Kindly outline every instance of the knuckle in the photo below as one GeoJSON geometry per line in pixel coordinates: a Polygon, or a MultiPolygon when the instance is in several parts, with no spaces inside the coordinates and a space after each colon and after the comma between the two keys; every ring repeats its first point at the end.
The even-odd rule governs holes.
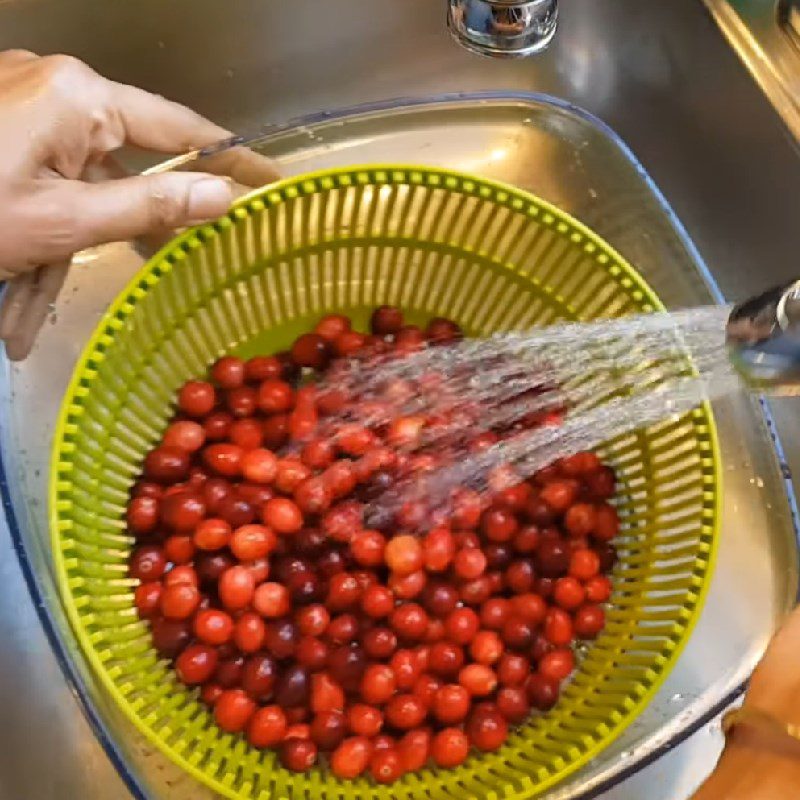
{"type": "Polygon", "coordinates": [[[4,51],[0,54],[0,61],[19,61],[33,59],[37,58],[36,54],[31,51],[21,48],[17,48],[4,51]]]}
{"type": "Polygon", "coordinates": [[[186,212],[187,198],[168,189],[162,180],[154,180],[149,182],[146,195],[147,209],[147,215],[150,226],[154,228],[173,228],[179,225],[185,220],[186,212]]]}
{"type": "Polygon", "coordinates": [[[60,93],[67,95],[74,96],[79,82],[94,74],[91,69],[78,59],[69,55],[54,55],[45,57],[40,60],[40,66],[50,87],[60,93]]]}
{"type": "Polygon", "coordinates": [[[74,204],[59,202],[54,198],[40,198],[35,215],[35,219],[31,219],[31,238],[38,243],[36,248],[39,259],[49,261],[62,258],[74,251],[78,232],[78,218],[74,204]]]}

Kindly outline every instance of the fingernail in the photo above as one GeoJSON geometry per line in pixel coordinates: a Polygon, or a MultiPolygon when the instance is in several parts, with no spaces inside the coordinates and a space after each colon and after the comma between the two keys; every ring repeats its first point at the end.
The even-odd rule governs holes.
{"type": "Polygon", "coordinates": [[[189,219],[188,224],[197,224],[211,220],[220,216],[227,211],[233,200],[233,196],[231,188],[226,180],[218,178],[204,178],[190,185],[187,208],[189,219]]]}

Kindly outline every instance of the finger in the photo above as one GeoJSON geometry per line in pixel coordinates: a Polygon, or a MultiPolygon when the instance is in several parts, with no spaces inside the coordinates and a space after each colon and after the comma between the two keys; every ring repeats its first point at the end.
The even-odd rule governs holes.
{"type": "Polygon", "coordinates": [[[233,198],[232,189],[226,180],[200,173],[167,173],[153,176],[140,176],[94,184],[67,180],[40,182],[23,212],[18,212],[26,233],[25,257],[28,263],[52,263],[65,259],[73,252],[108,242],[128,240],[150,233],[194,225],[216,218],[227,211],[233,198]]]}
{"type": "MultiPolygon", "coordinates": [[[[129,143],[147,149],[170,154],[178,154],[204,147],[229,137],[231,133],[184,106],[135,87],[115,83],[112,94],[117,112],[121,116],[129,143]]],[[[198,165],[200,170],[231,177],[240,184],[251,187],[258,187],[276,180],[280,176],[273,161],[245,147],[238,147],[200,161],[198,165]]]]}
{"type": "Polygon", "coordinates": [[[219,154],[199,160],[192,165],[193,169],[205,171],[213,174],[230,176],[235,182],[246,187],[257,188],[278,180],[281,176],[274,162],[250,149],[242,147],[238,147],[219,154]]]}
{"type": "Polygon", "coordinates": [[[203,147],[230,136],[229,132],[186,107],[135,87],[122,84],[114,84],[111,96],[116,111],[122,120],[130,144],[158,152],[174,154],[203,147]]]}
{"type": "Polygon", "coordinates": [[[6,340],[6,354],[10,360],[22,360],[30,354],[38,334],[47,317],[52,311],[55,302],[67,276],[70,262],[66,260],[60,263],[42,267],[39,271],[39,280],[33,284],[24,312],[17,327],[6,340]]]}
{"type": "Polygon", "coordinates": [[[0,339],[7,340],[12,336],[20,323],[32,295],[34,283],[38,280],[38,269],[20,275],[7,283],[0,308],[0,339]]]}
{"type": "Polygon", "coordinates": [[[5,68],[36,60],[40,57],[33,53],[23,49],[13,49],[0,52],[0,66],[5,68]]]}

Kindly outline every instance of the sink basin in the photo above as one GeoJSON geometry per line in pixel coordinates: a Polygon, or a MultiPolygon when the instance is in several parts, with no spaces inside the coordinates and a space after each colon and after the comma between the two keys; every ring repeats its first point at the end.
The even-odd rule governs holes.
{"type": "MultiPolygon", "coordinates": [[[[702,262],[658,190],[616,135],[595,118],[563,102],[532,94],[488,93],[382,103],[313,115],[278,128],[258,142],[258,149],[276,159],[284,172],[291,174],[356,162],[425,163],[479,174],[526,188],[571,213],[595,229],[635,265],[670,308],[714,301],[718,295],[702,262]]],[[[794,599],[797,580],[792,551],[795,532],[779,467],[758,404],[748,396],[735,396],[715,404],[724,468],[723,544],[706,608],[683,657],[653,702],[617,742],[575,777],[546,796],[554,798],[580,798],[615,782],[665,748],[673,746],[739,691],[778,620],[794,599]],[[747,581],[753,593],[734,591],[747,581]]],[[[30,360],[7,370],[7,390],[0,399],[4,420],[2,444],[18,543],[36,569],[36,586],[80,697],[92,710],[104,739],[130,781],[149,797],[204,797],[206,790],[168,764],[122,719],[78,652],[53,588],[45,509],[36,499],[45,495],[51,434],[61,397],[80,349],[108,304],[143,262],[129,245],[116,245],[81,254],[66,286],[55,324],[48,326],[30,360]]]]}
{"type": "MultiPolygon", "coordinates": [[[[246,134],[263,124],[382,98],[469,90],[499,92],[479,98],[383,105],[332,117],[316,115],[269,138],[263,144],[292,173],[327,165],[375,160],[412,160],[467,169],[528,188],[563,207],[597,230],[641,270],[671,307],[710,301],[718,296],[703,272],[700,251],[717,286],[730,299],[745,297],[796,273],[795,212],[800,183],[796,144],[719,31],[702,2],[643,3],[639,0],[560,0],[559,31],[547,51],[534,59],[500,63],[470,55],[450,41],[444,22],[444,1],[410,0],[364,0],[295,0],[290,5],[251,0],[141,0],[135,4],[80,0],[6,0],[0,4],[0,47],[26,47],[41,53],[70,51],[104,74],[173,97],[246,134]],[[613,133],[569,104],[587,109],[610,124],[638,157],[639,162],[613,133]],[[698,248],[693,246],[647,175],[662,189],[698,248]],[[564,98],[556,103],[529,96],[535,91],[564,98]]],[[[16,369],[0,365],[0,453],[5,473],[3,499],[34,603],[26,602],[9,537],[0,535],[4,582],[0,586],[0,689],[9,730],[31,730],[52,757],[47,771],[31,760],[27,737],[7,736],[0,754],[0,795],[118,800],[124,788],[76,710],[74,693],[117,771],[137,797],[207,798],[193,781],[171,769],[125,728],[114,708],[94,687],[66,629],[53,586],[43,506],[49,439],[57,402],[80,346],[106,304],[140,262],[129,248],[117,246],[89,254],[76,267],[52,325],[30,362],[16,369]],[[35,607],[70,684],[64,683],[38,625],[35,607]]],[[[616,748],[552,797],[594,796],[613,783],[605,798],[676,800],[672,774],[617,783],[676,742],[735,691],[795,597],[797,552],[784,486],[800,466],[800,415],[795,401],[775,404],[775,418],[788,448],[778,459],[759,402],[735,397],[715,408],[723,441],[727,502],[718,572],[703,621],[667,687],[616,748]]]]}

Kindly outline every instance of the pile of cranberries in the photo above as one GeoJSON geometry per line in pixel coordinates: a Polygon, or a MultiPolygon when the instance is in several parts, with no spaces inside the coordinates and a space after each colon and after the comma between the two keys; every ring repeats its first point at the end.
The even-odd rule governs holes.
{"type": "Polygon", "coordinates": [[[575,665],[574,641],[594,638],[603,628],[618,521],[613,505],[615,474],[590,451],[567,458],[488,498],[466,489],[458,493],[449,514],[415,536],[393,522],[378,530],[365,527],[364,504],[389,487],[410,458],[396,443],[408,420],[372,428],[351,424],[335,436],[321,435],[323,418],[339,413],[347,399],[312,383],[336,357],[367,358],[374,352],[410,353],[427,342],[442,344],[461,337],[456,324],[437,318],[424,330],[404,323],[401,310],[384,306],[372,313],[371,335],[356,332],[346,317],[331,314],[295,341],[289,353],[251,358],[221,357],[206,380],[191,380],[179,391],[176,415],[159,444],[147,456],[127,509],[127,527],[137,542],[129,561],[139,615],[150,621],[155,649],[173,662],[180,681],[199,690],[222,730],[243,734],[253,747],[277,749],[281,764],[294,771],[309,770],[325,753],[332,774],[348,780],[365,773],[386,784],[431,762],[443,768],[459,766],[471,750],[495,751],[532,710],[550,710],[575,665]]]}

